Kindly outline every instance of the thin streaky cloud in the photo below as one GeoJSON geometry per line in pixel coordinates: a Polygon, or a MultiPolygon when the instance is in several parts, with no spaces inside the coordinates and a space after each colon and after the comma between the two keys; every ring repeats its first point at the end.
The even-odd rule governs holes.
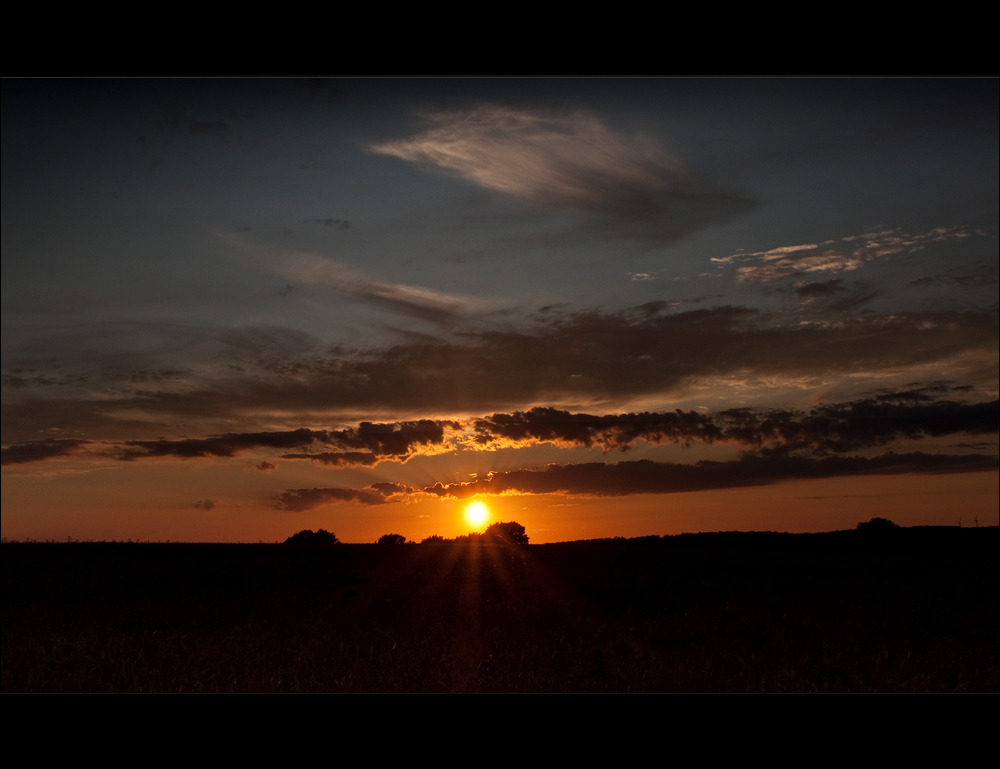
{"type": "Polygon", "coordinates": [[[522,216],[566,214],[578,217],[575,226],[554,235],[534,233],[528,240],[535,245],[564,246],[598,240],[638,242],[660,246],[752,210],[756,204],[741,194],[694,177],[677,158],[649,136],[618,133],[590,112],[534,111],[484,104],[467,110],[426,114],[427,129],[411,138],[369,145],[369,150],[456,176],[477,186],[532,205],[521,212],[522,216]]]}
{"type": "Polygon", "coordinates": [[[643,460],[610,463],[552,464],[544,468],[494,472],[474,480],[448,484],[438,483],[419,489],[392,483],[375,484],[363,489],[324,488],[289,489],[279,494],[274,507],[279,510],[306,511],[337,502],[356,502],[366,505],[411,501],[430,496],[445,499],[466,499],[479,496],[522,495],[563,495],[583,497],[615,497],[639,494],[666,494],[770,485],[784,481],[864,475],[943,474],[997,471],[998,456],[975,454],[954,455],[890,452],[876,457],[844,456],[822,458],[748,453],[739,459],[725,462],[703,460],[691,465],[643,460]]]}
{"type": "Polygon", "coordinates": [[[323,452],[318,454],[296,453],[281,455],[281,459],[296,459],[307,460],[328,467],[343,467],[374,466],[384,458],[372,452],[323,452]]]}
{"type": "Polygon", "coordinates": [[[314,253],[289,251],[252,243],[244,236],[238,233],[219,231],[217,235],[262,269],[294,284],[323,287],[396,313],[433,321],[444,322],[463,314],[485,309],[487,304],[474,298],[450,294],[424,287],[380,281],[335,260],[314,253]]]}
{"type": "Polygon", "coordinates": [[[765,485],[791,479],[812,479],[865,474],[891,475],[912,473],[929,474],[975,472],[997,470],[998,456],[928,454],[920,452],[901,454],[890,452],[873,458],[855,456],[818,458],[793,456],[747,454],[737,460],[722,462],[703,460],[691,465],[642,460],[614,463],[554,464],[542,469],[526,469],[496,473],[471,481],[424,488],[423,493],[462,499],[477,495],[524,494],[562,494],[601,497],[649,493],[658,494],[765,485]]]}
{"type": "Polygon", "coordinates": [[[374,506],[396,501],[402,501],[418,490],[404,485],[388,482],[382,482],[360,489],[328,488],[315,488],[289,489],[278,495],[274,507],[275,509],[299,512],[310,510],[328,504],[338,502],[353,502],[366,506],[374,506]]]}
{"type": "Polygon", "coordinates": [[[484,104],[467,111],[430,113],[424,117],[431,127],[413,138],[370,145],[371,151],[437,167],[486,188],[526,198],[552,200],[584,206],[599,202],[604,188],[619,185],[656,190],[683,174],[680,162],[649,138],[621,136],[607,127],[595,116],[581,111],[568,115],[548,114],[484,104]]]}
{"type": "Polygon", "coordinates": [[[429,320],[445,320],[470,311],[474,308],[473,302],[467,299],[422,287],[382,282],[369,278],[358,271],[327,258],[312,254],[288,254],[276,271],[285,279],[304,284],[328,288],[399,313],[429,320]]]}
{"type": "Polygon", "coordinates": [[[779,247],[760,252],[737,253],[724,257],[715,257],[710,260],[719,265],[750,263],[736,268],[735,273],[737,281],[742,283],[767,282],[786,277],[820,273],[833,273],[857,270],[869,261],[902,253],[915,253],[934,243],[966,238],[971,234],[964,229],[955,227],[940,227],[912,236],[898,228],[842,238],[838,246],[835,241],[826,241],[821,244],[807,244],[779,247]]]}

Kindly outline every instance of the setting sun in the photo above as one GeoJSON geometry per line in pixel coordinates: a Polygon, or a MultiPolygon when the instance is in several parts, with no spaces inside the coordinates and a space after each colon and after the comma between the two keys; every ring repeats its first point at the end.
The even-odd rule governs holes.
{"type": "Polygon", "coordinates": [[[477,527],[485,523],[489,515],[488,509],[484,503],[480,501],[473,501],[465,508],[465,518],[470,525],[477,527]]]}

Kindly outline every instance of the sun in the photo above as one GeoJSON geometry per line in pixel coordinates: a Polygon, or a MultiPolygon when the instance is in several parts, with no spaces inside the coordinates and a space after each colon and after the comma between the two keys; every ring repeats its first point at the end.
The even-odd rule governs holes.
{"type": "Polygon", "coordinates": [[[474,527],[478,527],[486,521],[489,515],[489,510],[483,502],[477,500],[468,504],[465,510],[465,517],[468,523],[474,527]]]}

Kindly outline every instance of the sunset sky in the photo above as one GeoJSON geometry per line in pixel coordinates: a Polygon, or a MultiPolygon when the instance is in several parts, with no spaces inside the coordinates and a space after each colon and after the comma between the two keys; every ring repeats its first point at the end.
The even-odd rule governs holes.
{"type": "Polygon", "coordinates": [[[475,530],[463,513],[472,499],[486,503],[488,519],[522,522],[532,542],[718,530],[827,531],[881,515],[902,524],[998,525],[998,190],[999,80],[565,80],[8,80],[2,80],[2,534],[8,538],[275,542],[305,528],[326,528],[346,542],[369,542],[390,531],[414,540],[475,530]]]}

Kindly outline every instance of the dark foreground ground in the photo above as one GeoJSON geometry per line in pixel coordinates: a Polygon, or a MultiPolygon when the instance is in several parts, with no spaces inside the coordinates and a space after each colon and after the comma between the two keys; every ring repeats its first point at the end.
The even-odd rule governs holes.
{"type": "Polygon", "coordinates": [[[491,545],[205,545],[101,543],[72,544],[10,543],[2,544],[2,691],[249,691],[400,692],[435,691],[713,691],[998,691],[1000,612],[997,587],[998,529],[901,529],[889,538],[842,531],[824,535],[720,534],[518,547],[491,545]]]}

